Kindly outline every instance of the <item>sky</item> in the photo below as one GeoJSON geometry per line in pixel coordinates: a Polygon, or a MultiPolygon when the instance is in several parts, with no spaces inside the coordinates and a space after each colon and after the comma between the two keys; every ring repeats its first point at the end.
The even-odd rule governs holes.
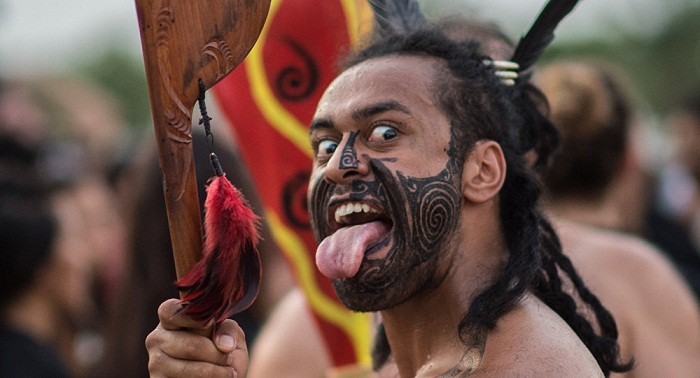
{"type": "MultiPolygon", "coordinates": [[[[18,77],[65,71],[75,64],[109,47],[121,47],[140,57],[140,41],[134,0],[0,0],[0,75],[18,77]]],[[[665,23],[682,4],[700,2],[700,0],[582,0],[572,14],[564,22],[558,31],[558,39],[565,40],[603,35],[614,35],[622,30],[638,33],[647,33],[655,31],[665,23]]],[[[511,37],[516,38],[526,30],[541,8],[545,0],[440,0],[444,12],[469,11],[498,23],[511,37]]]]}

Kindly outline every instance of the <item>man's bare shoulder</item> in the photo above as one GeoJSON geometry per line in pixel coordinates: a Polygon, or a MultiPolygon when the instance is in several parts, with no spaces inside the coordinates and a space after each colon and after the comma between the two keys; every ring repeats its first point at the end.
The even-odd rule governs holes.
{"type": "Polygon", "coordinates": [[[633,356],[635,360],[635,371],[648,376],[657,376],[664,370],[668,376],[687,376],[685,371],[696,372],[699,365],[697,358],[700,348],[700,309],[692,292],[677,270],[661,252],[646,241],[634,236],[569,223],[558,229],[564,249],[588,287],[599,297],[603,305],[610,310],[618,325],[623,360],[633,356]]]}
{"type": "MultiPolygon", "coordinates": [[[[564,251],[570,258],[589,288],[599,295],[605,306],[615,307],[616,302],[627,308],[639,306],[645,307],[650,306],[644,310],[658,309],[659,307],[672,308],[677,312],[683,307],[682,313],[698,315],[697,304],[691,290],[678,271],[660,250],[644,240],[636,236],[569,223],[557,231],[561,237],[564,251]]],[[[636,311],[642,310],[636,307],[636,311]]]]}
{"type": "Polygon", "coordinates": [[[662,287],[673,293],[681,293],[689,298],[693,298],[692,293],[677,270],[661,251],[646,241],[636,236],[617,232],[604,230],[573,223],[566,223],[557,230],[562,242],[564,252],[572,261],[574,265],[584,279],[594,292],[610,292],[610,288],[619,288],[628,299],[633,292],[643,294],[647,302],[651,289],[662,287]],[[648,278],[654,276],[654,281],[648,278]],[[661,286],[654,284],[662,282],[661,286]]]}
{"type": "Polygon", "coordinates": [[[259,377],[326,377],[326,371],[331,365],[331,360],[322,337],[314,323],[303,293],[300,289],[292,289],[281,301],[273,312],[258,336],[251,350],[250,368],[248,378],[259,377]]]}
{"type": "Polygon", "coordinates": [[[601,377],[603,374],[593,356],[574,332],[556,313],[534,296],[529,295],[524,298],[519,306],[499,320],[496,329],[489,334],[481,367],[474,376],[481,377],[601,377]]]}

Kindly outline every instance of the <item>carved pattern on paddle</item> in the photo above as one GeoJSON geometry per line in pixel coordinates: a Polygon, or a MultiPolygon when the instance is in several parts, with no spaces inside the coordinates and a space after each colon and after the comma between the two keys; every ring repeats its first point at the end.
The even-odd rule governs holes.
{"type": "Polygon", "coordinates": [[[243,60],[255,43],[262,29],[270,4],[270,0],[135,0],[138,16],[155,132],[157,141],[172,244],[178,278],[182,277],[201,257],[202,245],[202,228],[194,165],[192,145],[192,113],[199,95],[199,81],[207,90],[225,77],[243,60]]]}

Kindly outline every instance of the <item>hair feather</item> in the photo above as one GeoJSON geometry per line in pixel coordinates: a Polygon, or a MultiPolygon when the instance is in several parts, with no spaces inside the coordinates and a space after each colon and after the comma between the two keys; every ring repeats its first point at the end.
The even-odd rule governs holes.
{"type": "Polygon", "coordinates": [[[410,33],[427,24],[427,19],[416,0],[369,0],[369,3],[374,13],[376,32],[379,35],[387,35],[392,34],[405,35],[410,33]]]}
{"type": "Polygon", "coordinates": [[[520,65],[520,71],[522,72],[532,67],[543,52],[546,47],[550,44],[554,37],[554,31],[563,18],[567,16],[573,9],[579,0],[549,0],[529,30],[520,40],[514,52],[512,60],[520,65]]]}

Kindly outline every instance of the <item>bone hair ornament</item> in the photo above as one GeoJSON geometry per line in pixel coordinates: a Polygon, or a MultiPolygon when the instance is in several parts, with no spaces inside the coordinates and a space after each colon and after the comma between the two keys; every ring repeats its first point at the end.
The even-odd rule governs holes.
{"type": "Polygon", "coordinates": [[[497,60],[493,60],[487,59],[482,62],[486,65],[490,65],[494,67],[496,76],[500,77],[504,85],[510,86],[514,86],[519,76],[519,70],[520,66],[516,63],[511,61],[497,60]]]}
{"type": "MultiPolygon", "coordinates": [[[[554,38],[554,32],[559,24],[574,8],[579,0],[549,0],[542,9],[530,29],[520,39],[510,60],[493,60],[498,75],[507,80],[515,80],[519,77],[525,77],[520,74],[530,69],[554,38]],[[518,74],[514,76],[512,71],[518,74]]],[[[406,34],[426,26],[429,22],[416,0],[368,0],[375,14],[375,36],[381,36],[406,34]]],[[[508,81],[507,86],[516,83],[508,81]]]]}

